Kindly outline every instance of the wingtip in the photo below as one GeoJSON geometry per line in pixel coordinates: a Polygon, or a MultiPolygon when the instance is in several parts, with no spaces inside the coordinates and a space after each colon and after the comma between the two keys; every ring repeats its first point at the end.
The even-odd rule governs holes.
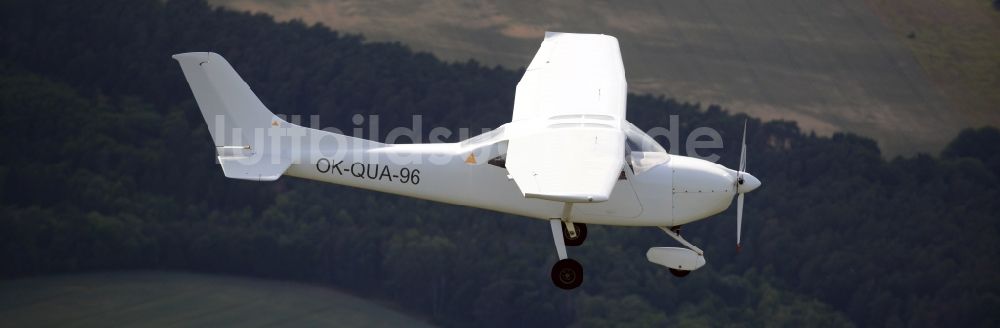
{"type": "Polygon", "coordinates": [[[212,58],[218,58],[222,57],[218,54],[213,52],[207,52],[204,51],[200,52],[188,52],[175,54],[170,57],[180,62],[187,60],[193,60],[204,61],[208,60],[212,58]]]}
{"type": "Polygon", "coordinates": [[[608,38],[616,43],[619,41],[615,36],[604,34],[579,33],[563,32],[549,31],[545,31],[544,40],[554,39],[563,36],[570,36],[570,37],[574,36],[581,37],[579,36],[590,37],[599,37],[608,38]]]}

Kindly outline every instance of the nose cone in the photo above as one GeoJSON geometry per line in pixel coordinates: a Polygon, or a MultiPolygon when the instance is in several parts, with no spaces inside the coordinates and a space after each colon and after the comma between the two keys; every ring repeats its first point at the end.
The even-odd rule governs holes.
{"type": "Polygon", "coordinates": [[[723,193],[731,195],[734,184],[732,175],[720,166],[710,162],[698,159],[677,156],[671,158],[671,167],[673,171],[673,191],[681,193],[723,193]]]}
{"type": "Polygon", "coordinates": [[[752,191],[756,189],[761,186],[760,180],[755,177],[751,174],[744,172],[741,177],[743,181],[738,188],[740,193],[747,193],[752,191]]]}

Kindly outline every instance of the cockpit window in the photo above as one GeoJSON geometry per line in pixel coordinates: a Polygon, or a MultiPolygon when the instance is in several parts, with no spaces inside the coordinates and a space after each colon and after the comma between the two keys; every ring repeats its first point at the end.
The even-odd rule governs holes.
{"type": "Polygon", "coordinates": [[[626,136],[626,142],[630,152],[627,159],[630,167],[637,176],[669,161],[670,157],[664,148],[657,143],[654,139],[630,122],[626,122],[623,129],[626,136]]]}
{"type": "Polygon", "coordinates": [[[657,152],[666,153],[666,150],[656,142],[653,138],[631,123],[626,121],[623,129],[626,136],[626,143],[632,152],[657,152]]]}

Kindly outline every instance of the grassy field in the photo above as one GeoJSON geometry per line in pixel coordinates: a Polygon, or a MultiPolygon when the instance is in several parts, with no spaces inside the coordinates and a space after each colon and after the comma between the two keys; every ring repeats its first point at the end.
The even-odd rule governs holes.
{"type": "MultiPolygon", "coordinates": [[[[631,92],[661,94],[683,101],[722,105],[731,111],[744,112],[766,119],[784,118],[797,121],[803,128],[823,134],[847,130],[875,138],[887,154],[908,154],[916,151],[937,152],[965,126],[1000,122],[1000,118],[988,115],[979,120],[982,106],[970,110],[946,96],[942,89],[928,78],[924,60],[907,47],[906,34],[889,28],[868,2],[886,2],[888,12],[896,12],[912,1],[864,0],[789,0],[757,1],[643,0],[620,2],[545,1],[461,2],[446,1],[406,2],[379,0],[209,0],[213,3],[243,10],[268,12],[283,20],[294,19],[321,23],[339,30],[361,33],[374,40],[401,41],[417,50],[428,51],[444,59],[463,61],[473,57],[480,62],[516,67],[526,66],[540,43],[544,30],[614,34],[620,40],[631,92]]],[[[963,29],[961,13],[946,25],[925,25],[931,31],[917,30],[917,40],[936,40],[935,49],[947,50],[964,38],[931,38],[938,28],[963,29]]],[[[981,15],[997,15],[984,0],[948,0],[944,2],[982,2],[981,15]]],[[[956,64],[976,70],[997,63],[980,61],[976,66],[956,64]]],[[[912,3],[934,3],[938,0],[917,0],[912,3]]],[[[979,91],[992,82],[977,83],[979,91]]],[[[982,102],[983,97],[961,98],[982,102]]],[[[956,71],[958,75],[969,76],[967,71],[956,71]]]]}
{"type": "Polygon", "coordinates": [[[120,272],[48,276],[4,281],[0,283],[0,327],[58,327],[162,326],[181,327],[188,326],[211,327],[235,326],[242,327],[275,326],[396,327],[431,327],[425,322],[374,303],[328,288],[301,284],[237,277],[183,273],[149,272],[120,272]]]}
{"type": "Polygon", "coordinates": [[[984,0],[914,0],[902,1],[880,0],[867,0],[894,33],[899,36],[912,51],[932,81],[956,103],[960,111],[971,118],[975,125],[1000,124],[1000,12],[992,8],[992,1],[984,0]]]}

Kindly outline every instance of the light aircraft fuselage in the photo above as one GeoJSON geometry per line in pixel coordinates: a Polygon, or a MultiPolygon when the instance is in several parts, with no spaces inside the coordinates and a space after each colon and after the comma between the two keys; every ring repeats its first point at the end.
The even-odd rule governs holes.
{"type": "Polygon", "coordinates": [[[565,246],[579,246],[587,238],[586,224],[657,227],[686,247],[655,247],[647,251],[647,260],[666,267],[675,275],[684,276],[706,264],[703,252],[680,236],[678,227],[724,211],[737,195],[737,246],[739,239],[744,194],[760,187],[760,181],[745,171],[745,140],[738,171],[700,159],[669,154],[645,133],[624,119],[626,94],[624,71],[616,38],[604,35],[549,32],[518,85],[512,121],[491,132],[457,143],[415,144],[386,144],[291,124],[268,110],[226,60],[217,54],[204,52],[175,54],[209,128],[224,174],[231,178],[269,182],[285,175],[457,205],[469,206],[549,221],[559,260],[552,268],[551,279],[559,288],[572,289],[583,283],[582,265],[569,257],[565,246]]]}

